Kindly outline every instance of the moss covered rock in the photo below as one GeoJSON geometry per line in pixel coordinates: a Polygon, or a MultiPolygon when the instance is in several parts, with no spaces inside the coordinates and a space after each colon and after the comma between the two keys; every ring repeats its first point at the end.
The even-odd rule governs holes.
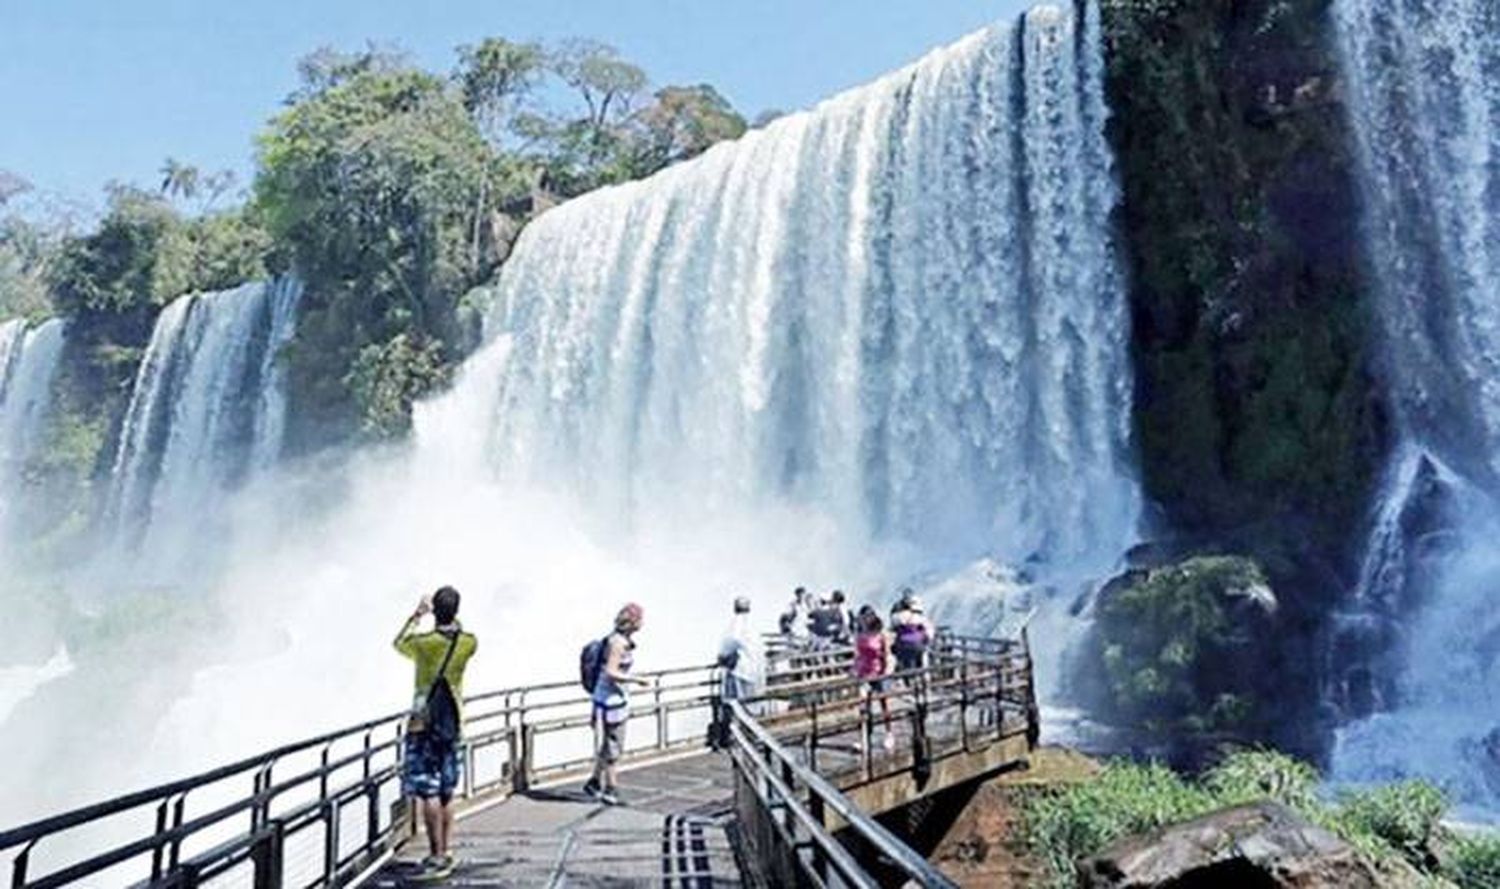
{"type": "Polygon", "coordinates": [[[1165,567],[1130,572],[1105,589],[1096,606],[1094,658],[1088,664],[1102,711],[1119,723],[1141,726],[1147,736],[1183,745],[1204,737],[1263,738],[1268,715],[1260,682],[1273,640],[1279,604],[1262,570],[1253,560],[1236,556],[1199,556],[1165,567]]]}
{"type": "Polygon", "coordinates": [[[1327,0],[1105,0],[1112,138],[1123,183],[1121,222],[1131,270],[1137,391],[1137,426],[1143,481],[1171,527],[1223,534],[1253,526],[1260,537],[1312,538],[1327,551],[1345,550],[1350,528],[1364,516],[1387,445],[1386,412],[1372,373],[1370,289],[1360,260],[1353,144],[1342,105],[1327,0]]]}

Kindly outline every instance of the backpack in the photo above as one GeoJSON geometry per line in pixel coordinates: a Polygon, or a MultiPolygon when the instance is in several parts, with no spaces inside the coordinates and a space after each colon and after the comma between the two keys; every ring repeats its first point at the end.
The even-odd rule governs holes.
{"type": "Polygon", "coordinates": [[[422,733],[433,742],[444,745],[451,745],[457,742],[461,734],[461,724],[457,699],[445,674],[462,633],[456,633],[451,639],[445,656],[435,678],[424,699],[419,719],[422,733]]]}
{"type": "Polygon", "coordinates": [[[589,693],[593,693],[607,656],[608,636],[600,639],[592,640],[583,647],[580,654],[580,682],[584,690],[589,693]]]}
{"type": "Polygon", "coordinates": [[[928,643],[926,627],[920,622],[901,623],[896,630],[896,646],[905,650],[918,650],[925,649],[928,643]]]}
{"type": "Polygon", "coordinates": [[[833,638],[837,636],[843,623],[843,616],[836,607],[823,607],[813,612],[811,627],[812,634],[821,638],[833,638]]]}

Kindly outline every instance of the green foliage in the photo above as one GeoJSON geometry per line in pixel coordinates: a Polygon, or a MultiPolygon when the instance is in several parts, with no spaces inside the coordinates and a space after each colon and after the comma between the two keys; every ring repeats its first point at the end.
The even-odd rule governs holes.
{"type": "Polygon", "coordinates": [[[350,386],[360,404],[364,405],[363,431],[372,437],[386,438],[405,433],[410,427],[410,405],[417,396],[447,383],[449,379],[449,366],[444,362],[442,346],[437,342],[415,340],[406,334],[399,334],[385,344],[370,344],[360,351],[350,375],[350,386]]]}
{"type": "Polygon", "coordinates": [[[1099,851],[1120,838],[1196,817],[1220,807],[1212,793],[1188,783],[1165,766],[1112,763],[1092,780],[1028,798],[1024,815],[1027,842],[1049,868],[1054,886],[1071,886],[1075,860],[1099,851]]]}
{"type": "Polygon", "coordinates": [[[677,162],[697,156],[719,141],[739,138],[746,131],[746,122],[723,96],[707,83],[688,87],[670,86],[657,91],[654,102],[634,116],[628,150],[620,174],[632,178],[648,174],[677,162]]]}
{"type": "Polygon", "coordinates": [[[1341,833],[1361,834],[1377,838],[1416,868],[1431,870],[1437,861],[1436,846],[1442,830],[1440,822],[1449,805],[1446,795],[1439,789],[1423,781],[1406,781],[1349,794],[1345,797],[1335,816],[1334,825],[1342,828],[1341,833]]]}
{"type": "Polygon", "coordinates": [[[1313,792],[1319,776],[1312,767],[1272,750],[1235,753],[1194,781],[1159,765],[1113,762],[1091,780],[1031,794],[1022,801],[1023,830],[1027,844],[1047,867],[1049,886],[1074,886],[1075,861],[1097,854],[1118,840],[1229,807],[1269,798],[1289,806],[1313,822],[1337,833],[1385,872],[1410,866],[1418,880],[1444,886],[1447,879],[1466,889],[1490,886],[1500,864],[1500,839],[1453,837],[1439,824],[1447,805],[1441,792],[1421,782],[1409,782],[1354,794],[1335,804],[1324,803],[1313,792]],[[1434,850],[1441,847],[1445,852],[1441,865],[1434,850]]]}
{"type": "Polygon", "coordinates": [[[22,316],[39,319],[52,311],[48,284],[53,264],[57,261],[66,232],[66,220],[38,218],[11,209],[12,203],[30,190],[29,183],[0,169],[0,319],[22,316]]]}
{"type": "Polygon", "coordinates": [[[1492,889],[1500,885],[1500,836],[1490,835],[1457,837],[1449,844],[1444,856],[1443,875],[1462,889],[1492,889]]]}
{"type": "MultiPolygon", "coordinates": [[[[321,87],[310,83],[303,97],[275,119],[260,141],[261,172],[256,182],[256,206],[278,243],[288,245],[293,265],[307,284],[303,321],[290,356],[290,377],[301,414],[309,420],[381,433],[405,427],[390,420],[387,384],[370,385],[371,375],[366,350],[405,335],[442,364],[457,358],[443,345],[455,339],[453,315],[458,296],[493,271],[478,235],[489,210],[486,201],[506,172],[469,118],[457,93],[439,78],[410,68],[390,68],[373,64],[345,66],[354,73],[322,75],[321,87]],[[365,364],[356,377],[357,360],[365,364]]],[[[442,375],[404,375],[402,413],[442,375]]]]}
{"type": "Polygon", "coordinates": [[[1385,447],[1380,401],[1370,369],[1370,309],[1359,254],[1351,136],[1327,72],[1334,67],[1326,0],[1224,4],[1195,0],[1105,0],[1104,15],[1109,69],[1110,133],[1125,185],[1121,225],[1128,231],[1138,375],[1136,417],[1145,485],[1178,527],[1228,532],[1254,525],[1261,535],[1301,543],[1309,536],[1332,551],[1365,511],[1385,447]]]}
{"type": "Polygon", "coordinates": [[[189,292],[224,288],[262,275],[270,238],[239,210],[191,219],[184,218],[164,197],[127,186],[111,186],[108,211],[95,232],[66,240],[52,274],[52,298],[60,313],[72,315],[119,315],[140,312],[151,313],[172,299],[189,292]]]}
{"type": "Polygon", "coordinates": [[[504,140],[512,118],[521,102],[541,79],[547,64],[546,50],[539,44],[532,42],[518,43],[492,36],[475,45],[459,46],[459,65],[454,77],[461,91],[464,107],[494,144],[500,145],[504,140]]]}
{"type": "Polygon", "coordinates": [[[1096,628],[1109,695],[1108,706],[1122,719],[1139,722],[1149,730],[1165,734],[1247,730],[1253,714],[1254,687],[1242,670],[1229,668],[1251,651],[1256,626],[1245,618],[1245,602],[1263,616],[1274,608],[1274,599],[1260,566],[1248,559],[1234,556],[1194,557],[1182,563],[1146,572],[1123,588],[1106,593],[1100,601],[1096,628]]]}
{"type": "Polygon", "coordinates": [[[1301,810],[1308,810],[1316,805],[1316,787],[1319,777],[1316,769],[1306,763],[1274,750],[1234,751],[1205,773],[1201,780],[1202,785],[1218,799],[1228,802],[1247,802],[1268,798],[1301,810]]]}

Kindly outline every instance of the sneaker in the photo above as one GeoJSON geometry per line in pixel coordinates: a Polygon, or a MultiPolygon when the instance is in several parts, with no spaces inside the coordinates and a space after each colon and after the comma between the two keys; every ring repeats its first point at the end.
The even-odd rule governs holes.
{"type": "Polygon", "coordinates": [[[585,784],[583,788],[584,794],[593,799],[599,799],[603,790],[600,785],[594,778],[590,778],[585,784]]]}
{"type": "Polygon", "coordinates": [[[415,876],[411,878],[411,882],[420,883],[428,883],[441,881],[451,876],[454,871],[454,862],[451,856],[429,856],[423,860],[421,871],[415,876]]]}
{"type": "Polygon", "coordinates": [[[615,789],[611,788],[602,791],[598,796],[598,800],[605,805],[612,806],[616,806],[623,805],[615,789]]]}

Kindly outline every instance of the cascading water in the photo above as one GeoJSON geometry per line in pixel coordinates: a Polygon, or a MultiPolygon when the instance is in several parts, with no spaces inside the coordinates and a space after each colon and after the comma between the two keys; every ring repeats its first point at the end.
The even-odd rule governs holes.
{"type": "Polygon", "coordinates": [[[500,476],[565,488],[618,515],[692,505],[707,512],[777,499],[815,505],[846,525],[942,555],[990,553],[1062,566],[1113,561],[1133,531],[1138,495],[1125,466],[1130,406],[1127,308],[1106,224],[1116,196],[1104,126],[1098,10],[1084,3],[1081,15],[1047,6],[932,54],[921,62],[642,182],[606,189],[551,210],[527,227],[502,274],[487,334],[509,340],[487,445],[500,476]]]}
{"type": "Polygon", "coordinates": [[[52,319],[30,328],[24,320],[16,320],[0,325],[0,547],[10,535],[2,529],[10,510],[23,496],[22,482],[24,465],[38,443],[51,398],[50,390],[62,350],[66,323],[59,319],[52,319]]]}
{"type": "Polygon", "coordinates": [[[1485,0],[1339,0],[1335,7],[1349,94],[1365,175],[1369,253],[1378,274],[1387,374],[1396,396],[1408,470],[1393,472],[1357,602],[1359,614],[1401,623],[1392,707],[1341,729],[1334,757],[1335,776],[1351,782],[1420,774],[1443,780],[1462,803],[1500,816],[1500,607],[1500,536],[1500,223],[1500,7],[1485,0]],[[1409,540],[1413,510],[1438,514],[1442,530],[1409,540]]]}
{"type": "Polygon", "coordinates": [[[216,514],[213,501],[257,472],[269,467],[280,454],[285,407],[277,356],[293,332],[301,285],[288,278],[267,283],[255,282],[231,290],[187,295],[162,310],[136,377],[115,460],[107,516],[121,545],[145,552],[148,563],[177,549],[172,536],[189,528],[202,535],[204,517],[216,514]]]}
{"type": "MultiPolygon", "coordinates": [[[[1051,577],[1109,567],[1133,538],[1140,499],[1129,471],[1130,373],[1126,300],[1106,227],[1116,198],[1105,141],[1099,15],[1092,2],[1066,11],[1048,7],[934,53],[918,64],[645,180],[587,195],[545,213],[528,226],[501,274],[483,347],[448,394],[416,407],[414,448],[358,455],[336,482],[344,496],[333,509],[280,509],[280,491],[255,499],[269,516],[264,539],[238,546],[213,583],[209,638],[214,666],[153,667],[138,699],[118,693],[118,669],[83,663],[71,680],[108,669],[118,718],[157,727],[141,762],[95,769],[91,788],[144,779],[379,710],[410,674],[384,643],[418,594],[446,582],[464,590],[463,620],[485,640],[468,681],[479,688],[553,679],[571,669],[568,640],[590,638],[624,598],[638,598],[649,612],[638,664],[663,666],[702,658],[733,594],[748,594],[764,627],[794,583],[884,598],[899,578],[989,554],[1010,562],[1035,557],[1028,576],[1051,577]]],[[[255,292],[201,296],[164,311],[135,388],[116,466],[112,513],[118,526],[159,529],[231,475],[230,427],[247,428],[237,395],[268,353],[247,343],[255,292]]],[[[51,743],[35,751],[16,771],[43,775],[59,755],[51,743]]]]}

